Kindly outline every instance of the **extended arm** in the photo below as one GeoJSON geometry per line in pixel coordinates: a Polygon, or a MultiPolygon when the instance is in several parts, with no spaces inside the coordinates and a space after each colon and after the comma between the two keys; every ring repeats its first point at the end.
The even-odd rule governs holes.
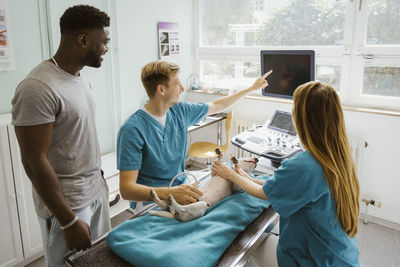
{"type": "Polygon", "coordinates": [[[177,202],[181,204],[189,204],[195,202],[197,202],[202,194],[203,193],[192,185],[185,184],[177,186],[171,188],[167,187],[153,187],[142,185],[137,183],[138,174],[139,170],[134,170],[130,171],[120,171],[120,191],[123,198],[134,201],[152,201],[150,191],[155,190],[159,198],[163,200],[167,199],[171,193],[177,202]]]}
{"type": "MultiPolygon", "coordinates": [[[[62,194],[58,178],[53,168],[47,158],[47,154],[52,142],[53,128],[53,123],[34,126],[16,126],[15,131],[20,148],[22,161],[24,168],[36,191],[49,209],[54,215],[61,225],[66,225],[74,219],[75,215],[65,200],[62,194]]],[[[91,246],[90,239],[90,233],[88,225],[79,219],[74,225],[64,231],[64,237],[70,250],[74,248],[78,250],[85,249],[91,246]]]]}
{"type": "Polygon", "coordinates": [[[248,179],[248,177],[245,177],[237,173],[220,162],[216,161],[215,161],[212,168],[212,171],[216,174],[225,179],[230,180],[241,188],[247,193],[258,198],[267,200],[268,199],[265,193],[264,193],[262,185],[257,182],[253,181],[253,179],[248,179]]]}
{"type": "Polygon", "coordinates": [[[267,76],[271,74],[273,70],[270,70],[261,77],[256,80],[253,84],[253,85],[248,88],[225,97],[220,98],[210,103],[208,103],[208,111],[207,115],[209,115],[221,112],[225,110],[232,105],[241,99],[245,96],[252,91],[258,90],[267,86],[268,84],[266,80],[267,76]]]}
{"type": "Polygon", "coordinates": [[[262,185],[258,183],[259,179],[257,182],[252,178],[251,180],[236,173],[237,172],[232,172],[232,175],[230,176],[230,180],[241,188],[247,193],[258,198],[267,200],[268,199],[265,193],[264,193],[262,185]]]}
{"type": "Polygon", "coordinates": [[[247,174],[248,173],[239,168],[235,168],[235,171],[240,175],[252,181],[253,182],[258,184],[262,186],[262,184],[263,186],[265,182],[264,180],[256,179],[253,178],[247,174]]]}

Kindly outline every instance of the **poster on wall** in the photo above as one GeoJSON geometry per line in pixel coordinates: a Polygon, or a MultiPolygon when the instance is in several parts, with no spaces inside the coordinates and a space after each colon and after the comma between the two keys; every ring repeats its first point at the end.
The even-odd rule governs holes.
{"type": "Polygon", "coordinates": [[[0,0],[0,71],[7,71],[14,70],[14,64],[11,47],[10,44],[9,32],[8,11],[7,0],[0,0]]]}
{"type": "Polygon", "coordinates": [[[162,22],[157,22],[158,29],[159,51],[159,56],[160,60],[172,61],[181,55],[181,45],[179,35],[178,23],[162,22]]]}

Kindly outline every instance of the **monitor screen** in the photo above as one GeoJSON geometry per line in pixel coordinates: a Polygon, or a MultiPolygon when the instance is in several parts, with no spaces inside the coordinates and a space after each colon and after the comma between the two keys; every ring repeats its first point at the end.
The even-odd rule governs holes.
{"type": "Polygon", "coordinates": [[[315,53],[311,50],[263,50],[261,53],[261,67],[262,75],[271,69],[273,69],[272,74],[267,78],[268,82],[268,86],[262,90],[263,95],[292,99],[294,90],[301,84],[314,80],[315,65],[315,53]]]}
{"type": "Polygon", "coordinates": [[[296,135],[296,131],[294,126],[293,123],[291,113],[277,110],[274,115],[269,124],[268,127],[278,131],[293,135],[296,135]]]}

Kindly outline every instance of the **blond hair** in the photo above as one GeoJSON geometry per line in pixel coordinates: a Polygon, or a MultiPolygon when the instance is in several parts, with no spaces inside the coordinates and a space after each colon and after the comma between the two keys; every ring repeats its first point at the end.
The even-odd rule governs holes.
{"type": "Polygon", "coordinates": [[[352,157],[351,150],[346,132],[344,118],[339,97],[334,89],[328,85],[317,81],[306,83],[298,87],[294,93],[294,98],[293,119],[296,126],[299,137],[303,145],[316,159],[321,164],[325,178],[332,194],[336,202],[336,208],[337,216],[344,230],[350,237],[354,237],[357,233],[359,209],[359,198],[360,190],[354,162],[352,157]]]}
{"type": "Polygon", "coordinates": [[[173,63],[168,62],[164,61],[153,61],[143,66],[141,73],[141,80],[144,87],[149,97],[150,98],[154,97],[157,87],[160,84],[167,86],[169,81],[171,77],[179,72],[179,66],[173,63]]]}

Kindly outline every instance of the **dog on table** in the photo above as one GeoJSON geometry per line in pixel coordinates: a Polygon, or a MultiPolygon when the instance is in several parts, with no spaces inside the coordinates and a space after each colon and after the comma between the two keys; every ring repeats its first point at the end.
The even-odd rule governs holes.
{"type": "MultiPolygon", "coordinates": [[[[168,200],[161,200],[153,189],[151,193],[154,201],[163,211],[150,211],[150,215],[173,218],[183,222],[189,221],[203,216],[208,209],[219,201],[237,192],[241,189],[232,183],[232,182],[215,175],[200,184],[199,188],[203,193],[199,201],[197,202],[186,205],[181,205],[175,201],[175,200],[171,194],[168,200]],[[164,211],[169,208],[170,212],[164,211]]],[[[238,167],[247,172],[252,172],[258,163],[258,158],[240,158],[238,161],[235,157],[231,157],[232,166],[238,167]]],[[[223,154],[217,147],[216,152],[218,156],[218,161],[221,161],[223,154]]]]}

